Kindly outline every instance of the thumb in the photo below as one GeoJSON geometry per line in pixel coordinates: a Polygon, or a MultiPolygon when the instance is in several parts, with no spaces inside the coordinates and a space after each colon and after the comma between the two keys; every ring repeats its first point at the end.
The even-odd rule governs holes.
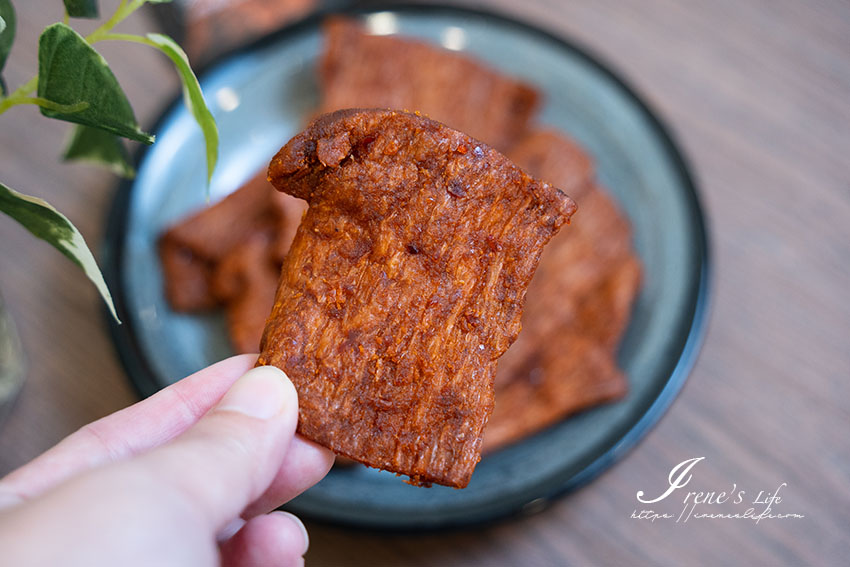
{"type": "Polygon", "coordinates": [[[262,495],[280,467],[294,434],[298,417],[297,395],[293,385],[282,371],[272,366],[253,368],[237,381],[217,404],[190,429],[170,443],[139,458],[139,464],[147,468],[165,490],[173,490],[175,498],[210,522],[212,529],[217,532],[242,512],[246,506],[262,495]]]}

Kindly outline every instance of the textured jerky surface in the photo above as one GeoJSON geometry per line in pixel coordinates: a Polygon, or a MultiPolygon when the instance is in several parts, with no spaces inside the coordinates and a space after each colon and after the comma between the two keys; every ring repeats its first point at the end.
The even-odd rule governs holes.
{"type": "Polygon", "coordinates": [[[616,349],[627,324],[640,283],[640,264],[633,250],[628,222],[605,191],[594,184],[592,162],[574,142],[555,132],[544,131],[533,134],[521,141],[510,155],[516,163],[535,175],[554,183],[569,187],[578,197],[580,210],[573,219],[570,229],[555,236],[544,251],[528,292],[522,320],[523,329],[517,340],[499,361],[496,377],[496,403],[484,439],[484,451],[488,452],[526,437],[580,410],[621,397],[626,393],[628,385],[616,362],[616,349]]]}
{"type": "Polygon", "coordinates": [[[332,18],[324,24],[325,48],[320,64],[320,76],[322,91],[321,113],[355,107],[375,107],[417,111],[503,151],[525,132],[527,123],[538,107],[539,95],[531,86],[493,70],[480,62],[454,52],[421,42],[396,36],[370,35],[360,23],[350,19],[332,18]]]}
{"type": "Polygon", "coordinates": [[[264,333],[259,364],[273,364],[285,370],[298,389],[300,406],[299,431],[306,437],[362,463],[410,476],[412,482],[465,487],[480,456],[482,430],[492,409],[495,362],[519,333],[522,301],[544,245],[576,209],[571,200],[553,186],[532,179],[495,150],[431,120],[401,111],[343,111],[320,117],[282,149],[270,164],[269,177],[276,188],[308,201],[310,205],[284,263],[274,308],[264,333]]]}

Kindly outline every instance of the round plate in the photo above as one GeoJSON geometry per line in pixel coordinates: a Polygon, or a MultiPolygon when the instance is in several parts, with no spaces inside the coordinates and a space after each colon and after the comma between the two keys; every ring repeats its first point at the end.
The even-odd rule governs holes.
{"type": "MultiPolygon", "coordinates": [[[[312,518],[373,528],[416,529],[467,525],[541,507],[546,501],[591,479],[631,448],[662,415],[684,382],[697,353],[705,321],[707,297],[707,241],[700,206],[688,168],[665,128],[631,88],[599,60],[561,38],[504,17],[467,9],[417,6],[356,13],[375,29],[419,37],[473,54],[504,72],[535,84],[546,96],[539,121],[575,136],[596,160],[599,179],[617,199],[633,225],[635,246],[644,266],[644,282],[619,353],[619,362],[628,377],[630,392],[623,401],[584,412],[481,461],[466,489],[412,487],[393,474],[360,467],[334,469],[323,481],[287,505],[289,509],[312,518]]],[[[203,137],[180,101],[173,103],[156,126],[157,143],[141,153],[135,180],[120,187],[108,224],[105,269],[124,325],[112,325],[112,334],[130,378],[141,394],[146,396],[180,378],[231,354],[222,315],[195,316],[171,312],[163,295],[162,275],[155,245],[158,235],[175,221],[205,204],[205,166],[203,137]]],[[[213,202],[234,190],[266,164],[279,147],[301,128],[319,99],[315,67],[322,45],[319,14],[279,32],[222,60],[201,75],[201,82],[221,131],[220,161],[210,188],[213,202]]]]}

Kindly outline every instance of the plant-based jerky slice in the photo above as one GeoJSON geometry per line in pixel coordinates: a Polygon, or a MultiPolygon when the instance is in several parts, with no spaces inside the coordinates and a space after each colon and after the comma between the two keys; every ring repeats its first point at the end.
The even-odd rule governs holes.
{"type": "MultiPolygon", "coordinates": [[[[217,262],[211,280],[213,295],[223,303],[227,314],[228,333],[234,350],[238,353],[256,353],[259,349],[260,340],[267,317],[272,307],[279,280],[281,263],[287,252],[306,206],[305,202],[275,191],[268,187],[273,192],[268,200],[271,211],[279,221],[264,229],[262,224],[242,242],[235,245],[217,262]]],[[[264,183],[268,184],[263,174],[264,183]]]]}
{"type": "Polygon", "coordinates": [[[468,134],[502,151],[506,150],[526,131],[528,122],[537,110],[540,97],[536,89],[523,82],[492,69],[479,60],[413,39],[390,35],[372,35],[356,20],[338,17],[329,19],[324,23],[325,47],[319,66],[322,95],[320,110],[325,112],[354,107],[378,107],[420,111],[429,117],[468,134]]]}
{"type": "Polygon", "coordinates": [[[410,476],[412,483],[465,487],[480,456],[482,431],[492,409],[495,362],[517,336],[525,293],[544,245],[572,215],[576,205],[558,189],[530,177],[501,154],[467,136],[421,116],[398,111],[348,110],[322,116],[282,148],[269,165],[269,179],[277,189],[308,201],[309,207],[286,257],[274,307],[265,329],[258,363],[281,367],[299,390],[300,433],[342,455],[371,466],[410,476]]]}
{"type": "Polygon", "coordinates": [[[172,308],[178,311],[201,311],[223,304],[227,312],[229,337],[236,352],[256,353],[267,316],[273,303],[282,260],[287,252],[306,205],[303,201],[276,191],[269,184],[265,170],[219,202],[182,220],[161,236],[159,247],[167,297],[172,308]]]}
{"type": "Polygon", "coordinates": [[[555,130],[546,128],[533,130],[518,140],[511,147],[507,155],[516,164],[534,176],[555,185],[568,194],[579,204],[586,193],[594,189],[594,166],[591,158],[577,142],[555,130]]]}
{"type": "Polygon", "coordinates": [[[223,298],[227,315],[228,333],[234,350],[238,353],[258,353],[262,332],[267,317],[273,303],[280,271],[280,264],[274,259],[273,234],[256,233],[246,241],[235,246],[216,267],[213,284],[216,295],[223,298]]]}
{"type": "MultiPolygon", "coordinates": [[[[512,366],[527,366],[518,360],[519,351],[562,348],[561,336],[565,329],[573,329],[579,334],[604,346],[613,354],[625,327],[640,280],[640,268],[632,250],[629,225],[610,198],[598,187],[586,194],[569,230],[552,239],[542,255],[534,278],[530,285],[524,312],[524,322],[521,335],[500,362],[496,382],[512,379],[512,366]]],[[[564,375],[555,375],[552,380],[564,381],[564,375]]]]}
{"type": "Polygon", "coordinates": [[[622,397],[628,389],[627,380],[616,364],[616,348],[628,322],[634,300],[639,290],[642,269],[631,243],[631,231],[627,220],[604,190],[593,183],[592,162],[574,142],[557,132],[540,131],[532,134],[520,141],[510,155],[515,162],[533,174],[562,186],[579,195],[581,209],[569,230],[557,235],[545,249],[529,289],[523,315],[523,329],[516,341],[500,360],[495,378],[496,402],[484,439],[484,453],[524,438],[580,410],[622,397]]]}
{"type": "Polygon", "coordinates": [[[497,401],[484,437],[483,452],[488,453],[528,437],[580,410],[622,397],[626,392],[628,386],[611,353],[598,343],[577,333],[574,327],[564,326],[559,334],[547,339],[554,346],[526,351],[530,355],[521,359],[525,366],[517,369],[512,380],[498,385],[496,391],[497,401]]]}
{"type": "Polygon", "coordinates": [[[178,311],[200,311],[213,308],[221,303],[221,298],[215,294],[212,280],[217,263],[234,247],[248,239],[254,234],[272,229],[276,221],[275,212],[269,204],[275,193],[266,180],[264,176],[255,178],[217,203],[182,220],[160,236],[159,251],[163,269],[166,295],[172,308],[178,311]]]}

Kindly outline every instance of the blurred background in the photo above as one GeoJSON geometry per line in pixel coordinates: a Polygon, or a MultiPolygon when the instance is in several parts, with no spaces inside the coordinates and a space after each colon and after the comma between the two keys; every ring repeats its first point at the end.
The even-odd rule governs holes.
{"type": "MultiPolygon", "coordinates": [[[[708,219],[713,261],[711,323],[701,354],[683,391],[663,420],[635,450],[593,483],[540,511],[489,526],[456,532],[417,534],[382,534],[307,522],[311,537],[308,565],[591,565],[842,564],[850,554],[850,200],[850,4],[843,0],[714,2],[495,0],[458,3],[508,14],[586,47],[621,73],[668,123],[694,169],[708,219]],[[806,518],[754,522],[707,520],[682,525],[632,520],[636,491],[662,487],[671,467],[688,458],[701,456],[700,484],[720,491],[735,483],[755,492],[785,484],[783,505],[806,518]]],[[[137,401],[116,355],[94,287],[53,250],[6,218],[0,219],[0,292],[21,339],[26,378],[23,389],[0,427],[0,476],[26,462],[84,424],[137,401]]],[[[94,248],[102,239],[106,214],[117,180],[108,173],[83,165],[58,162],[68,125],[42,119],[34,107],[21,107],[0,116],[0,171],[7,186],[46,198],[76,224],[94,248]]],[[[346,4],[301,0],[178,0],[134,15],[121,29],[135,34],[160,28],[181,41],[196,66],[317,9],[346,4]]],[[[101,49],[131,100],[142,127],[150,127],[179,86],[167,60],[140,46],[110,43],[101,49]]],[[[37,37],[44,26],[62,18],[60,1],[48,8],[45,2],[17,2],[18,37],[3,74],[12,89],[30,78],[37,67],[37,37]]],[[[100,13],[109,14],[116,3],[103,1],[100,13]]]]}

